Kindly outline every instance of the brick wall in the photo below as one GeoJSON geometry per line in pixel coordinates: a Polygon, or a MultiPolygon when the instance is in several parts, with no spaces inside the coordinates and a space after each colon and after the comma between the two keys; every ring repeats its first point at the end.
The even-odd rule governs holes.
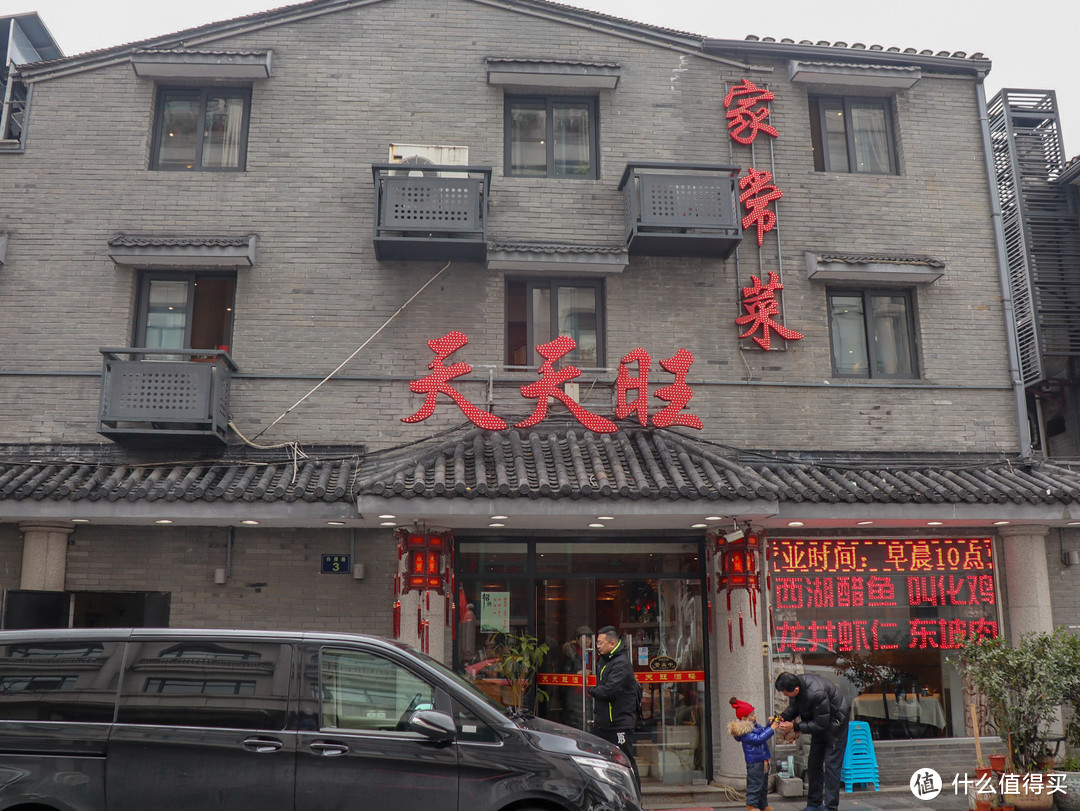
{"type": "MultiPolygon", "coordinates": [[[[489,232],[491,240],[616,245],[624,240],[619,176],[629,160],[721,161],[772,169],[785,197],[777,205],[781,223],[759,251],[751,234],[730,260],[635,258],[624,273],[606,277],[607,370],[582,377],[588,406],[611,412],[612,369],[624,352],[641,345],[658,361],[683,346],[694,352],[692,408],[705,422],[704,436],[738,446],[801,449],[1014,451],[1016,430],[973,81],[930,73],[895,98],[899,176],[838,175],[813,172],[806,87],[789,83],[783,60],[754,59],[747,68],[530,14],[450,0],[407,0],[350,9],[216,42],[214,48],[273,49],[273,77],[254,83],[246,173],[147,171],[156,85],[122,63],[37,84],[25,154],[2,156],[6,198],[0,225],[11,236],[3,279],[0,370],[41,371],[41,376],[5,378],[0,390],[0,436],[35,442],[95,442],[100,346],[127,346],[131,339],[136,274],[106,257],[107,240],[116,233],[259,234],[257,265],[239,272],[232,352],[246,378],[238,381],[232,411],[240,430],[256,434],[344,359],[440,267],[437,263],[376,263],[372,246],[373,197],[369,163],[386,161],[390,142],[469,145],[469,162],[494,167],[489,232]],[[879,386],[832,381],[824,285],[806,280],[804,251],[926,254],[946,262],[944,278],[915,290],[922,377],[912,387],[879,386]],[[594,181],[503,177],[503,91],[486,83],[484,57],[506,55],[618,62],[623,68],[618,89],[599,93],[600,177],[594,181]],[[807,337],[778,353],[739,348],[737,289],[771,270],[783,270],[785,320],[807,337]],[[773,119],[782,137],[752,152],[727,138],[722,88],[745,77],[774,88],[773,119]]],[[[494,369],[496,411],[512,417],[532,411],[517,389],[536,375],[503,373],[504,278],[476,264],[456,264],[343,371],[352,380],[328,385],[264,437],[264,441],[363,442],[371,449],[413,439],[461,422],[461,412],[445,401],[425,424],[401,424],[423,402],[407,388],[431,359],[424,340],[457,328],[472,342],[455,356],[476,369],[461,391],[482,403],[489,369],[494,369]]]]}

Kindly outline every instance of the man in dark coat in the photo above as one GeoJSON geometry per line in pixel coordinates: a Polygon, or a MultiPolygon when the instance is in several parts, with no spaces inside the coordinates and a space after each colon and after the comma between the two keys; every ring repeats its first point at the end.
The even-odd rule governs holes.
{"type": "Polygon", "coordinates": [[[638,692],[637,684],[628,651],[614,626],[605,626],[598,631],[595,640],[597,654],[596,669],[596,685],[589,688],[588,693],[594,700],[594,717],[593,734],[620,747],[629,758],[636,778],[640,784],[633,743],[633,731],[636,725],[638,692]]]}
{"type": "Polygon", "coordinates": [[[822,676],[806,674],[798,675],[785,672],[776,677],[775,688],[789,699],[788,707],[781,713],[779,729],[784,732],[806,733],[812,736],[807,766],[808,782],[808,804],[804,811],[836,811],[838,807],[842,768],[847,739],[850,704],[836,684],[822,676]]]}

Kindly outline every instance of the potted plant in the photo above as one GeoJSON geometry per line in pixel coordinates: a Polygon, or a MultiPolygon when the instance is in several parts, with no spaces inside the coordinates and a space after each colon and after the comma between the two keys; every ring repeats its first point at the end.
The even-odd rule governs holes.
{"type": "MultiPolygon", "coordinates": [[[[496,667],[498,671],[507,681],[509,689],[510,706],[520,713],[523,708],[523,700],[536,675],[540,670],[549,651],[549,645],[528,634],[517,635],[503,632],[496,640],[494,650],[497,661],[496,667]]],[[[537,687],[536,693],[538,700],[547,700],[547,692],[537,687]]]]}
{"type": "Polygon", "coordinates": [[[1053,633],[1027,634],[1012,643],[1001,637],[966,640],[955,661],[972,690],[985,698],[989,712],[1006,744],[1009,771],[1019,777],[1020,793],[1004,795],[1004,801],[1021,809],[1050,809],[1056,796],[1041,788],[1027,793],[1025,775],[1042,771],[1040,760],[1048,750],[1049,727],[1056,720],[1059,707],[1071,697],[1080,693],[1080,640],[1059,629],[1053,633]]]}
{"type": "MultiPolygon", "coordinates": [[[[1063,791],[1054,794],[1056,808],[1060,811],[1080,811],[1080,755],[1072,754],[1058,765],[1058,773],[1064,775],[1061,784],[1063,791]]],[[[1072,747],[1073,746],[1072,737],[1066,737],[1072,747]]],[[[1078,723],[1078,719],[1074,715],[1073,724],[1078,723]]]]}

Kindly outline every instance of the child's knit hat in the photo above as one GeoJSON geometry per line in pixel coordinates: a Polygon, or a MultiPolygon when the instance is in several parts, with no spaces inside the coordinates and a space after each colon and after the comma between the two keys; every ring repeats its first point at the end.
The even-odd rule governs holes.
{"type": "Polygon", "coordinates": [[[736,718],[741,720],[754,713],[756,709],[750,704],[732,697],[729,702],[735,711],[736,718]]]}

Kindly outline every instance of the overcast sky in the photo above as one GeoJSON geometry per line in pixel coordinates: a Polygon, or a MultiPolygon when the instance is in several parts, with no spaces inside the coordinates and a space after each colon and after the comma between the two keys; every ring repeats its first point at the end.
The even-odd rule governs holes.
{"type": "MultiPolygon", "coordinates": [[[[714,0],[579,0],[572,5],[646,23],[717,38],[741,39],[748,35],[846,43],[985,54],[994,64],[986,84],[988,100],[1002,87],[1057,90],[1067,157],[1080,154],[1080,72],[1076,65],[1078,6],[1076,0],[1044,0],[1019,4],[1005,0],[904,0],[895,4],[862,0],[765,0],[737,3],[714,0]]],[[[37,10],[67,56],[108,47],[286,5],[285,0],[0,0],[0,14],[37,10]]]]}

